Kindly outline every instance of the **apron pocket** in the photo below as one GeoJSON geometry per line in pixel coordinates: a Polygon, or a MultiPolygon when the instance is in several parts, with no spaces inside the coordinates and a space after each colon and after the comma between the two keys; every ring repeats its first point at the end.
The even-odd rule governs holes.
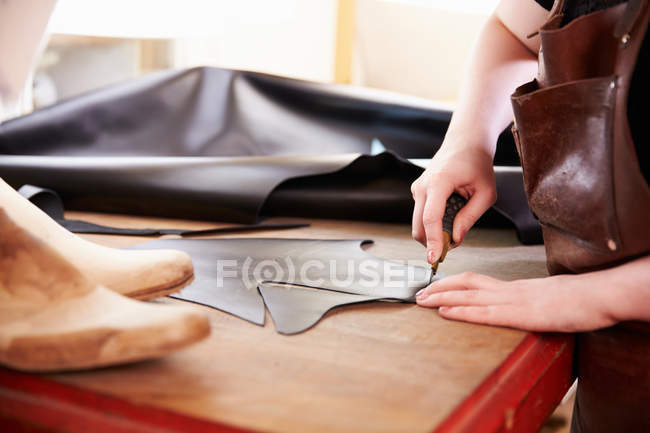
{"type": "Polygon", "coordinates": [[[517,141],[523,168],[525,187],[531,208],[542,224],[552,227],[582,245],[592,249],[610,251],[611,247],[620,244],[614,207],[612,162],[613,126],[616,91],[615,76],[574,81],[540,89],[536,80],[519,87],[512,97],[517,141]]]}

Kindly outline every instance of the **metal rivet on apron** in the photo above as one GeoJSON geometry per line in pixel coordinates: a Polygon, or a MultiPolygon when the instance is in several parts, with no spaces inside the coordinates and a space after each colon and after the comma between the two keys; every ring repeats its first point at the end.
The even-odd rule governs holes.
{"type": "Polygon", "coordinates": [[[607,242],[607,244],[608,248],[612,251],[616,251],[617,247],[616,243],[611,239],[610,238],[607,242]]]}
{"type": "Polygon", "coordinates": [[[612,89],[616,87],[616,83],[613,79],[613,81],[611,81],[609,87],[612,89]]]}
{"type": "Polygon", "coordinates": [[[621,41],[622,44],[625,45],[629,42],[630,38],[630,34],[628,33],[626,33],[626,34],[622,36],[621,41]]]}

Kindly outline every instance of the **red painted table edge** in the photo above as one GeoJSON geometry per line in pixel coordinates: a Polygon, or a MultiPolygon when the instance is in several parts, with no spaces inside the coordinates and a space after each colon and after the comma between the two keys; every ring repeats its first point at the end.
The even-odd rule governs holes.
{"type": "Polygon", "coordinates": [[[508,357],[435,429],[433,433],[470,433],[521,432],[537,432],[544,421],[559,404],[573,382],[572,370],[574,339],[573,334],[549,334],[529,333],[508,357]]]}
{"type": "MultiPolygon", "coordinates": [[[[201,419],[153,406],[136,404],[119,398],[67,385],[39,376],[0,368],[0,430],[15,432],[113,432],[201,432],[240,433],[253,431],[201,419]]],[[[500,366],[487,377],[433,432],[442,433],[535,432],[561,400],[572,382],[571,370],[573,351],[573,336],[569,334],[545,334],[529,333],[500,366]]]]}

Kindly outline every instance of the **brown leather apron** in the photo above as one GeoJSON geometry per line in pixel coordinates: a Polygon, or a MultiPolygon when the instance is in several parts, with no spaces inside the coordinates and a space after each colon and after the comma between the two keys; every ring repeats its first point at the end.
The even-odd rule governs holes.
{"type": "MultiPolygon", "coordinates": [[[[556,0],[548,20],[540,30],[541,45],[538,78],[518,88],[512,96],[515,124],[513,131],[522,163],[526,193],[532,210],[542,225],[549,272],[553,274],[585,272],[610,267],[650,252],[650,190],[641,172],[627,118],[628,92],[637,57],[647,29],[650,9],[648,0],[630,0],[626,3],[577,18],[562,26],[562,0],[556,0]]],[[[572,427],[573,432],[650,432],[650,325],[642,323],[624,323],[611,328],[577,335],[576,361],[579,383],[572,427]]]]}
{"type": "Polygon", "coordinates": [[[582,272],[606,267],[629,258],[646,254],[650,251],[650,190],[641,172],[627,122],[627,103],[629,86],[640,47],[647,29],[649,9],[647,0],[633,0],[627,3],[580,17],[560,28],[562,1],[556,1],[550,18],[540,30],[541,45],[538,78],[518,88],[511,98],[516,121],[513,131],[522,161],[526,190],[531,208],[542,225],[550,273],[582,272]]]}

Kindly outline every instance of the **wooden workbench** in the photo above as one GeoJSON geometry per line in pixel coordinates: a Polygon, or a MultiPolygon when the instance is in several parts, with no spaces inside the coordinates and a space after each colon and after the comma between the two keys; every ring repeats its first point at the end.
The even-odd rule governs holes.
{"type": "MultiPolygon", "coordinates": [[[[367,432],[535,431],[569,387],[572,341],[569,336],[531,334],[515,330],[448,321],[439,317],[436,311],[409,304],[377,302],[340,308],[331,312],[309,332],[287,337],[276,333],[269,315],[263,328],[217,310],[195,305],[209,315],[213,332],[207,340],[164,359],[92,371],[39,376],[0,370],[0,425],[19,431],[154,431],[225,431],[296,432],[367,432]]],[[[462,247],[451,252],[440,268],[446,275],[469,270],[505,279],[545,276],[544,248],[520,246],[512,229],[476,229],[469,233],[462,247]]],[[[411,239],[408,225],[322,220],[310,220],[311,228],[228,236],[342,239],[374,239],[367,251],[380,257],[424,265],[424,248],[411,239]]],[[[144,227],[206,228],[216,226],[212,223],[76,213],[67,216],[113,226],[144,227]]],[[[89,240],[122,248],[152,239],[137,237],[86,235],[89,240]]],[[[267,222],[285,222],[290,220],[277,218],[267,222]]],[[[183,302],[167,298],[157,302],[183,302]]]]}

